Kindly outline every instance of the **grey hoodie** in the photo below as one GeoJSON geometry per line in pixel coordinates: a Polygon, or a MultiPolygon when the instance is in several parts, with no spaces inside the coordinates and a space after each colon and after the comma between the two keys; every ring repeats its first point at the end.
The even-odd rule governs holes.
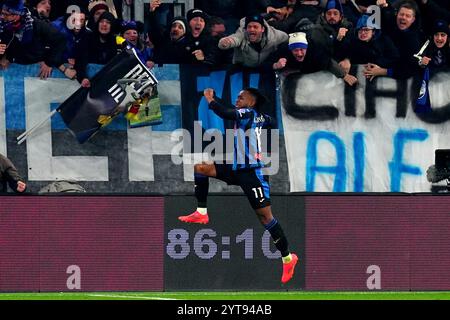
{"type": "Polygon", "coordinates": [[[245,28],[245,18],[240,19],[240,25],[236,32],[228,37],[231,41],[230,46],[223,41],[224,38],[220,39],[218,46],[223,50],[234,48],[233,60],[233,64],[241,64],[247,67],[259,67],[269,55],[276,51],[279,45],[288,41],[288,35],[284,32],[276,29],[271,26],[265,21],[264,22],[265,31],[263,34],[261,42],[261,51],[259,52],[251,46],[245,28]]]}

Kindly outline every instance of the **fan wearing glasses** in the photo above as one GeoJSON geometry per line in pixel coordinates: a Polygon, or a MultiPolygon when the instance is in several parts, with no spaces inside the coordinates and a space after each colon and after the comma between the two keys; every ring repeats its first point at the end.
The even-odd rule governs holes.
{"type": "Polygon", "coordinates": [[[382,34],[378,26],[372,24],[369,19],[369,15],[362,15],[359,19],[354,33],[351,37],[349,42],[344,45],[342,50],[338,54],[340,55],[339,60],[341,64],[347,66],[347,70],[350,71],[350,66],[359,64],[365,67],[364,75],[370,80],[375,76],[366,72],[376,65],[378,68],[391,68],[398,60],[400,56],[398,51],[393,42],[387,37],[382,34]]]}

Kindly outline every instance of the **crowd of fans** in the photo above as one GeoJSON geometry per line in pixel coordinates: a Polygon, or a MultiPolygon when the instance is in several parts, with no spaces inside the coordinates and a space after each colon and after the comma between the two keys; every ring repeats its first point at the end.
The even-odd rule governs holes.
{"type": "Polygon", "coordinates": [[[29,64],[38,63],[40,67],[39,77],[46,79],[56,67],[68,78],[78,80],[82,86],[88,87],[91,83],[86,75],[86,66],[91,63],[105,64],[125,48],[134,47],[141,61],[151,68],[156,64],[195,64],[216,67],[231,64],[264,70],[291,70],[308,73],[326,69],[352,86],[359,81],[352,73],[351,65],[364,64],[364,75],[370,79],[379,76],[406,78],[419,73],[426,65],[431,69],[448,67],[450,63],[449,31],[450,13],[450,0],[206,0],[195,0],[195,8],[188,11],[185,17],[172,17],[161,11],[164,4],[159,0],[153,0],[142,10],[147,10],[145,23],[136,22],[122,15],[123,7],[132,5],[132,0],[115,1],[61,0],[0,0],[1,7],[0,24],[0,66],[6,69],[10,63],[29,64]],[[428,38],[429,43],[421,56],[416,55],[428,38]],[[372,10],[374,5],[378,10],[372,10]]]}
{"type": "MultiPolygon", "coordinates": [[[[26,64],[39,64],[39,77],[46,80],[56,68],[68,78],[79,81],[81,86],[90,87],[90,81],[86,74],[87,64],[106,64],[120,52],[130,47],[134,48],[142,62],[150,69],[156,64],[185,64],[202,65],[217,69],[230,64],[267,71],[310,73],[323,70],[330,72],[351,86],[359,82],[351,65],[364,65],[364,77],[370,80],[378,76],[386,76],[400,79],[422,74],[426,66],[432,72],[450,67],[449,23],[450,19],[450,0],[220,0],[195,0],[195,8],[189,10],[185,16],[172,17],[167,14],[167,3],[162,4],[160,0],[153,0],[145,7],[147,11],[145,23],[133,21],[129,14],[124,14],[133,4],[133,0],[0,0],[0,67],[5,70],[11,63],[26,64]]],[[[9,181],[13,189],[22,192],[25,188],[11,163],[1,156],[1,189],[5,189],[5,182],[9,181]]]]}

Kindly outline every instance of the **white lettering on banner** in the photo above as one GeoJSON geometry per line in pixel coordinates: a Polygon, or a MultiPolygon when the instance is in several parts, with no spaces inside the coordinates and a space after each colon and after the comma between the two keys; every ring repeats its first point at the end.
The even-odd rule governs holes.
{"type": "MultiPolygon", "coordinates": [[[[108,91],[116,102],[116,103],[120,103],[121,102],[120,98],[126,93],[119,84],[116,83],[115,85],[111,87],[108,91]]],[[[143,71],[143,67],[138,64],[123,77],[126,79],[138,79],[143,71]]]]}
{"type": "MultiPolygon", "coordinates": [[[[141,95],[149,86],[155,83],[154,77],[145,70],[144,67],[139,64],[137,64],[134,68],[129,71],[122,79],[132,79],[136,80],[145,79],[150,79],[144,84],[138,83],[134,83],[128,86],[132,87],[137,95],[141,95]]],[[[108,91],[117,104],[121,103],[121,97],[125,94],[127,94],[127,91],[123,89],[124,88],[117,83],[111,87],[108,91]]]]}
{"type": "Polygon", "coordinates": [[[0,88],[2,88],[2,90],[0,90],[0,138],[5,136],[5,139],[0,139],[0,153],[6,156],[7,156],[6,135],[6,115],[5,108],[6,110],[5,102],[5,98],[4,94],[5,90],[4,83],[4,78],[0,76],[0,88]]]}
{"type": "MultiPolygon", "coordinates": [[[[286,109],[286,91],[281,90],[283,105],[281,109],[291,191],[330,192],[430,192],[430,185],[426,178],[426,169],[434,162],[434,149],[450,149],[448,118],[450,101],[450,92],[447,88],[450,81],[450,73],[441,73],[431,79],[429,87],[433,111],[442,109],[444,121],[427,122],[419,115],[414,113],[411,101],[411,80],[402,82],[385,77],[378,78],[372,82],[373,86],[367,86],[364,77],[359,73],[360,82],[355,91],[347,89],[343,81],[326,72],[322,72],[295,78],[291,83],[290,100],[295,107],[308,106],[296,116],[286,109]],[[334,112],[326,118],[300,118],[324,106],[334,112]]],[[[77,181],[109,181],[107,156],[53,156],[52,147],[51,122],[49,121],[26,138],[28,179],[34,181],[72,180],[77,181]]],[[[183,165],[185,181],[192,181],[194,161],[189,162],[199,151],[194,149],[192,155],[183,152],[187,149],[183,129],[176,137],[172,132],[133,128],[128,130],[129,181],[155,181],[154,155],[174,155],[178,162],[170,165],[183,165]]],[[[65,79],[49,79],[45,81],[24,77],[26,127],[29,128],[45,119],[50,114],[50,104],[63,101],[79,87],[78,83],[65,79]]],[[[175,80],[163,80],[158,87],[162,105],[180,105],[180,83],[175,80]]],[[[3,102],[0,108],[0,152],[7,153],[6,128],[14,130],[14,122],[6,124],[6,112],[3,102]]],[[[0,103],[5,100],[4,78],[1,77],[0,103]]],[[[164,127],[178,128],[172,124],[166,118],[164,127]]],[[[139,68],[133,71],[133,78],[140,75],[139,68]]],[[[282,78],[282,90],[286,82],[282,78]]],[[[278,167],[274,167],[274,172],[278,171],[278,167]]]]}
{"type": "Polygon", "coordinates": [[[134,79],[138,79],[141,75],[143,71],[143,67],[141,65],[137,64],[134,68],[129,71],[124,77],[125,78],[134,79]]]}
{"type": "MultiPolygon", "coordinates": [[[[288,88],[295,91],[294,107],[308,107],[302,110],[304,118],[292,116],[292,105],[282,105],[282,116],[291,188],[292,192],[306,191],[331,192],[426,192],[431,190],[425,174],[428,167],[434,163],[434,150],[439,148],[450,149],[450,127],[444,122],[440,124],[430,124],[423,121],[413,112],[411,100],[411,78],[405,87],[400,88],[394,79],[383,77],[377,78],[375,84],[377,92],[392,92],[404,97],[403,103],[407,106],[406,115],[398,116],[399,100],[393,95],[376,94],[372,97],[376,102],[376,111],[368,117],[367,111],[369,103],[366,93],[366,83],[360,69],[358,74],[359,82],[354,97],[356,109],[354,116],[346,115],[345,86],[343,81],[326,72],[320,72],[297,78],[296,82],[288,88]],[[315,119],[305,119],[305,113],[317,111],[319,107],[327,106],[334,107],[337,112],[333,117],[319,120],[315,119]],[[323,90],[326,94],[317,94],[318,90],[323,90]]],[[[431,105],[436,109],[450,103],[450,94],[442,86],[450,80],[450,73],[438,75],[430,84],[431,105]]],[[[286,103],[287,94],[282,91],[282,102],[286,103]]],[[[282,78],[282,87],[286,84],[282,78]]]]}
{"type": "MultiPolygon", "coordinates": [[[[32,181],[74,180],[77,181],[108,181],[108,158],[97,156],[52,156],[51,121],[48,121],[27,138],[28,179],[32,181]]],[[[25,89],[25,107],[27,128],[30,128],[50,114],[50,103],[61,102],[68,98],[75,90],[79,88],[79,84],[70,80],[52,79],[48,79],[44,81],[36,78],[25,78],[24,91],[25,89]]]]}
{"type": "Polygon", "coordinates": [[[117,83],[107,91],[111,94],[116,103],[120,103],[120,99],[125,93],[125,92],[117,83]]]}

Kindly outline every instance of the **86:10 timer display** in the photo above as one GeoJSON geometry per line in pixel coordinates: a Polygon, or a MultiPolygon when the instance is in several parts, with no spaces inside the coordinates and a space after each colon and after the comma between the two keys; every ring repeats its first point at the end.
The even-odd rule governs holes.
{"type": "Polygon", "coordinates": [[[222,259],[230,259],[232,254],[231,249],[231,244],[242,245],[244,250],[243,253],[245,259],[253,259],[255,246],[256,245],[268,259],[278,259],[282,256],[278,250],[272,251],[271,244],[272,240],[269,232],[266,229],[260,239],[255,239],[254,230],[249,228],[235,236],[224,235],[219,237],[214,229],[200,229],[191,237],[190,233],[184,229],[173,229],[168,232],[167,237],[168,242],[166,248],[167,255],[173,259],[181,260],[192,254],[196,255],[199,259],[211,259],[218,255],[222,259]]]}

